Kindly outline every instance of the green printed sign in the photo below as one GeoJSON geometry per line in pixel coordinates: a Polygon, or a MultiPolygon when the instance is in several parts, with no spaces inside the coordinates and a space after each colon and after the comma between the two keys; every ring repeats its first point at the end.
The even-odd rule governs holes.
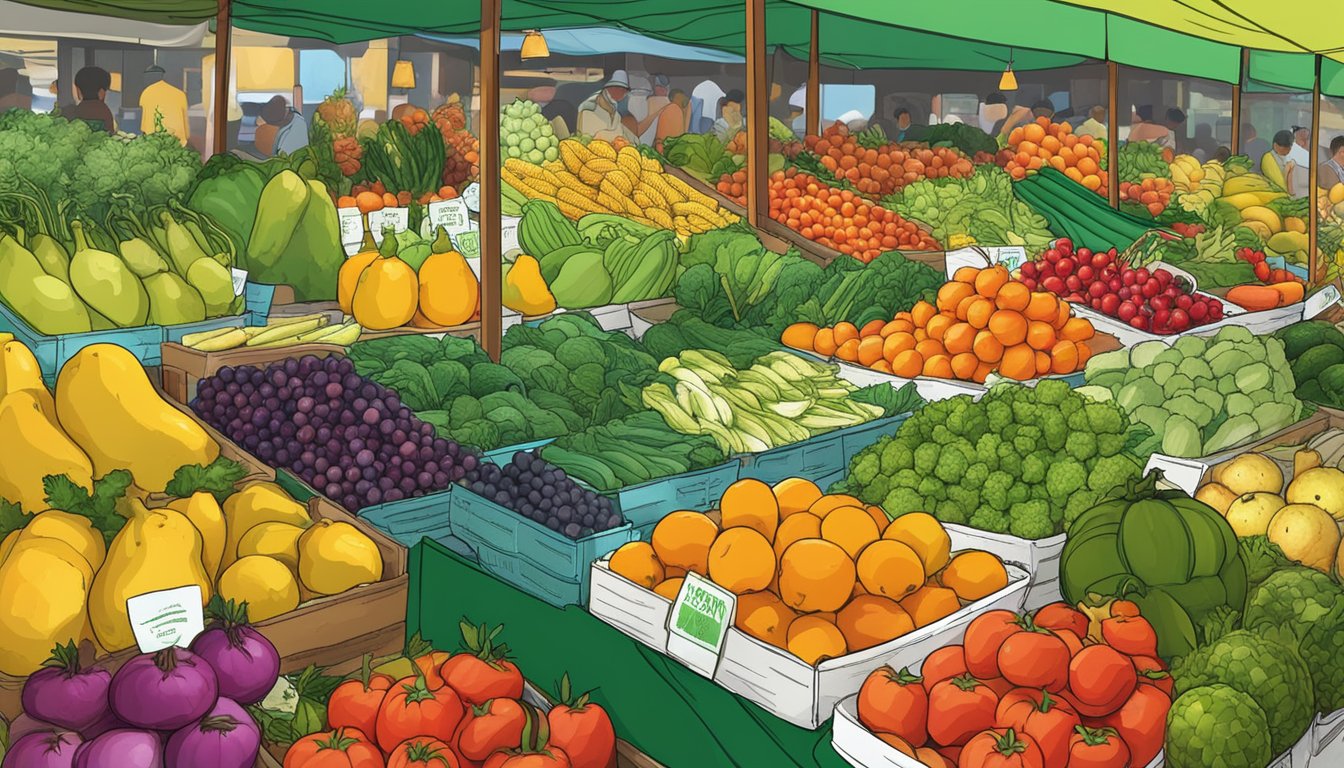
{"type": "Polygon", "coordinates": [[[668,653],[702,675],[712,677],[723,649],[728,629],[732,626],[736,605],[736,595],[693,573],[688,573],[669,615],[669,632],[668,653]]]}

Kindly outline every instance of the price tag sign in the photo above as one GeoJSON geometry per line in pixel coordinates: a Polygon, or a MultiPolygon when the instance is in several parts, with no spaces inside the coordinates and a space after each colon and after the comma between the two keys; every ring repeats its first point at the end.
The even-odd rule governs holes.
{"type": "Polygon", "coordinates": [[[364,226],[364,218],[358,208],[339,208],[338,213],[338,218],[342,243],[348,256],[356,253],[363,240],[364,226]]]}
{"type": "Polygon", "coordinates": [[[428,206],[428,218],[431,234],[437,231],[438,227],[442,227],[451,235],[470,230],[472,226],[466,202],[459,197],[451,200],[431,202],[428,206]]]}
{"type": "Polygon", "coordinates": [[[971,267],[982,270],[990,265],[989,255],[983,249],[968,247],[946,252],[945,257],[946,276],[950,278],[955,275],[956,271],[964,267],[971,267]]]}
{"type": "Polygon", "coordinates": [[[378,211],[373,211],[368,214],[369,229],[375,242],[381,245],[383,238],[383,230],[385,226],[391,225],[396,233],[407,231],[409,227],[409,210],[405,208],[385,208],[378,211]]]}
{"type": "Polygon", "coordinates": [[[462,190],[461,197],[471,212],[479,212],[480,208],[479,204],[480,188],[479,183],[473,182],[462,190]]]}
{"type": "Polygon", "coordinates": [[[1303,314],[1303,319],[1310,319],[1315,317],[1341,301],[1341,292],[1335,285],[1329,285],[1310,296],[1304,301],[1303,314]]]}
{"type": "Polygon", "coordinates": [[[692,572],[688,572],[670,612],[668,625],[669,635],[667,653],[701,675],[712,679],[722,652],[728,630],[733,624],[736,606],[736,595],[692,572]]]}
{"type": "Polygon", "coordinates": [[[479,231],[474,229],[452,235],[451,239],[456,249],[467,259],[479,259],[480,255],[480,236],[479,231]]]}
{"type": "Polygon", "coordinates": [[[1027,261],[1026,249],[1021,246],[1001,246],[990,250],[998,252],[993,255],[996,262],[1004,266],[1011,271],[1018,269],[1027,261]]]}
{"type": "Polygon", "coordinates": [[[129,598],[127,602],[127,612],[137,644],[141,652],[149,653],[173,646],[188,647],[191,641],[204,630],[202,603],[202,592],[198,584],[147,593],[129,598]]]}
{"type": "Polygon", "coordinates": [[[952,277],[959,268],[967,267],[982,269],[994,264],[1000,264],[1011,271],[1020,268],[1027,260],[1026,248],[1019,246],[973,246],[945,253],[946,276],[952,277]]]}
{"type": "Polygon", "coordinates": [[[232,283],[235,296],[240,296],[244,293],[248,275],[248,271],[235,268],[231,268],[232,283]]]}
{"type": "Polygon", "coordinates": [[[1155,469],[1162,471],[1162,478],[1187,494],[1193,496],[1208,469],[1208,465],[1195,460],[1171,457],[1159,454],[1152,454],[1149,459],[1144,471],[1145,476],[1155,469]]]}
{"type": "Polygon", "coordinates": [[[503,216],[501,219],[501,254],[507,254],[512,251],[520,248],[518,237],[518,229],[521,217],[513,217],[503,216]]]}

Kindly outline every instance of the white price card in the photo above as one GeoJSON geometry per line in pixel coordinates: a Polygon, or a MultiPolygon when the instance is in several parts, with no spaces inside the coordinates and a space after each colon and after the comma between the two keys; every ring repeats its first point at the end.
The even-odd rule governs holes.
{"type": "Polygon", "coordinates": [[[501,216],[501,255],[507,254],[516,249],[520,249],[518,234],[519,224],[522,218],[518,217],[501,216]]]}
{"type": "Polygon", "coordinates": [[[431,236],[439,227],[443,227],[450,236],[470,230],[472,226],[466,202],[460,198],[455,198],[450,200],[431,202],[428,206],[428,218],[431,236]]]}
{"type": "Polygon", "coordinates": [[[693,572],[688,572],[669,614],[667,653],[697,673],[709,678],[713,677],[722,653],[728,629],[733,626],[736,606],[736,595],[712,582],[702,578],[693,572]]]}
{"type": "Polygon", "coordinates": [[[244,294],[248,276],[248,271],[235,268],[231,268],[232,285],[235,296],[240,296],[244,294]]]}
{"type": "Polygon", "coordinates": [[[1303,319],[1310,319],[1315,317],[1341,301],[1341,292],[1335,285],[1328,285],[1307,298],[1304,302],[1303,311],[1303,319]]]}
{"type": "Polygon", "coordinates": [[[997,264],[1001,264],[1011,271],[1019,269],[1027,260],[1027,254],[1025,248],[1021,246],[1001,246],[990,249],[997,264]]]}
{"type": "Polygon", "coordinates": [[[141,652],[149,653],[173,646],[188,647],[193,639],[204,630],[201,589],[199,585],[188,585],[180,587],[137,595],[127,600],[127,611],[135,639],[141,652]]]}
{"type": "Polygon", "coordinates": [[[377,211],[373,211],[368,214],[369,229],[375,242],[380,245],[383,239],[383,229],[390,224],[397,233],[406,231],[409,227],[409,209],[400,207],[394,208],[389,207],[377,211]]]}
{"type": "Polygon", "coordinates": [[[479,212],[480,208],[479,204],[480,186],[478,182],[473,182],[462,190],[461,198],[472,212],[479,212]]]}
{"type": "Polygon", "coordinates": [[[342,245],[357,247],[362,243],[364,230],[364,218],[358,208],[347,207],[338,209],[338,216],[342,245]]]}
{"type": "Polygon", "coordinates": [[[1201,482],[1208,469],[1208,465],[1196,460],[1172,457],[1159,454],[1152,454],[1144,470],[1145,477],[1155,469],[1160,470],[1162,474],[1162,478],[1192,497],[1198,489],[1201,482]]]}

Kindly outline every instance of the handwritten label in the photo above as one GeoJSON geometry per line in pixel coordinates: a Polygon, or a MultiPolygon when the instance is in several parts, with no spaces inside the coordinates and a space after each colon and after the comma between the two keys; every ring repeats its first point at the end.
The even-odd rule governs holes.
{"type": "Polygon", "coordinates": [[[480,208],[479,204],[480,186],[478,182],[473,182],[462,190],[461,197],[471,212],[479,212],[480,208]]]}
{"type": "Polygon", "coordinates": [[[369,229],[375,242],[381,244],[383,237],[383,230],[385,226],[391,225],[396,233],[407,231],[409,227],[409,210],[405,208],[385,208],[378,211],[373,211],[368,214],[369,229]]]}
{"type": "Polygon", "coordinates": [[[1310,296],[1304,301],[1303,312],[1303,319],[1310,319],[1315,317],[1341,301],[1341,293],[1335,285],[1329,285],[1310,296]]]}
{"type": "Polygon", "coordinates": [[[348,208],[338,208],[338,219],[340,228],[341,242],[346,251],[347,255],[352,255],[357,252],[359,247],[363,240],[364,226],[364,218],[358,208],[348,208]]]}
{"type": "Polygon", "coordinates": [[[1003,265],[1011,271],[1020,268],[1027,260],[1027,254],[1025,248],[1021,246],[1000,246],[991,250],[995,251],[994,256],[996,262],[1003,265]]]}
{"type": "Polygon", "coordinates": [[[170,589],[147,593],[129,598],[126,603],[128,615],[137,644],[141,652],[149,653],[173,646],[188,647],[192,640],[203,631],[202,591],[198,585],[189,585],[170,589]]]}
{"type": "Polygon", "coordinates": [[[480,234],[478,230],[471,230],[450,236],[456,249],[467,259],[479,259],[480,253],[480,234]]]}
{"type": "Polygon", "coordinates": [[[692,572],[688,572],[670,612],[668,625],[669,635],[667,653],[701,675],[712,679],[722,652],[728,630],[733,624],[736,605],[736,595],[692,572]]]}
{"type": "Polygon", "coordinates": [[[436,232],[439,227],[443,227],[450,236],[462,232],[470,230],[472,226],[466,202],[459,197],[451,200],[431,202],[428,206],[428,219],[431,233],[436,232]]]}
{"type": "Polygon", "coordinates": [[[520,249],[518,234],[518,228],[522,218],[518,217],[501,216],[501,255],[507,254],[514,250],[520,249]]]}
{"type": "Polygon", "coordinates": [[[1207,465],[1198,461],[1187,459],[1171,457],[1159,454],[1151,454],[1144,471],[1145,476],[1155,469],[1160,470],[1162,474],[1162,478],[1189,495],[1193,496],[1208,469],[1207,465]]]}
{"type": "Polygon", "coordinates": [[[234,295],[239,296],[243,295],[246,285],[249,271],[236,268],[231,268],[231,273],[234,295]]]}

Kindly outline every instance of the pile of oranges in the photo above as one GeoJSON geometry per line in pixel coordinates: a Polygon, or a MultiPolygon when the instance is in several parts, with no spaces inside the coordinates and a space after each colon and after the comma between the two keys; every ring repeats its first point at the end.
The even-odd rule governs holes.
{"type": "Polygon", "coordinates": [[[1087,343],[1096,333],[1088,319],[1072,317],[1070,304],[1047,292],[1031,290],[1013,278],[1004,266],[985,268],[963,267],[939,289],[935,303],[917,302],[909,312],[898,312],[891,321],[873,320],[860,329],[846,321],[829,328],[798,322],[785,329],[780,341],[787,346],[854,363],[904,378],[923,376],[984,382],[991,372],[1020,381],[1050,374],[1068,374],[1082,369],[1092,353],[1087,343]]]}
{"type": "Polygon", "coordinates": [[[1169,204],[1174,188],[1171,180],[1158,177],[1143,178],[1139,183],[1123,181],[1119,183],[1119,200],[1141,203],[1146,207],[1150,215],[1155,217],[1161,214],[1169,204]]]}
{"type": "Polygon", "coordinates": [[[971,160],[952,147],[906,147],[893,143],[877,147],[863,147],[845,125],[837,122],[824,130],[821,136],[808,135],[804,142],[807,149],[818,156],[822,165],[841,179],[847,180],[862,194],[875,199],[889,195],[920,179],[945,177],[964,178],[971,176],[974,170],[971,160]]]}
{"type": "Polygon", "coordinates": [[[1089,135],[1075,136],[1067,123],[1055,123],[1042,116],[1034,122],[1012,129],[1007,144],[1012,154],[1000,153],[1007,158],[1005,169],[1016,181],[1048,164],[1085,187],[1102,195],[1106,195],[1107,171],[1101,169],[1102,145],[1089,135]]]}
{"type": "Polygon", "coordinates": [[[410,192],[404,190],[396,194],[387,191],[382,181],[375,181],[367,185],[354,185],[350,195],[340,196],[337,200],[337,208],[357,208],[364,214],[385,208],[406,207],[414,201],[422,205],[458,197],[458,193],[454,187],[447,185],[440,187],[437,191],[423,195],[417,199],[413,198],[410,192]]]}
{"type": "Polygon", "coordinates": [[[890,521],[883,510],[847,495],[825,494],[807,479],[789,478],[772,487],[756,479],[739,480],[726,490],[715,512],[678,511],[666,516],[654,529],[650,542],[631,542],[612,553],[608,566],[615,573],[670,600],[675,600],[687,572],[693,571],[738,595],[735,626],[746,634],[789,652],[811,665],[884,643],[957,612],[962,606],[1006,588],[1009,579],[1003,563],[990,553],[974,550],[952,553],[949,535],[934,517],[923,512],[909,513],[890,521]]]}

